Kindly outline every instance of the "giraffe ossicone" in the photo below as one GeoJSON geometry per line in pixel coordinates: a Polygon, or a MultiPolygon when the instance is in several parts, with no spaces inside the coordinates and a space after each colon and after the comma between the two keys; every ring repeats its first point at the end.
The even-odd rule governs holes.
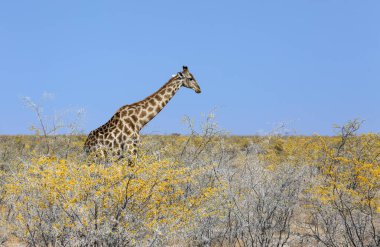
{"type": "Polygon", "coordinates": [[[109,121],[98,128],[90,132],[84,145],[84,150],[89,153],[99,150],[103,152],[111,153],[120,156],[127,154],[130,157],[136,154],[138,145],[140,141],[140,130],[159,113],[181,87],[186,87],[192,89],[197,93],[201,93],[201,90],[195,79],[186,66],[183,66],[183,70],[175,75],[157,91],[143,100],[132,104],[123,106],[113,115],[109,121]]]}

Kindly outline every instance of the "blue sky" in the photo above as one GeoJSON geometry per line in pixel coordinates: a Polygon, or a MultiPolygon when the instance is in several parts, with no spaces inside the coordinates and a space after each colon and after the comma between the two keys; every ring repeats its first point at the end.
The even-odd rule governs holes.
{"type": "Polygon", "coordinates": [[[359,118],[365,121],[362,131],[380,133],[380,14],[380,1],[326,0],[250,1],[163,1],[1,1],[0,6],[0,61],[1,109],[0,134],[12,134],[29,133],[28,127],[37,121],[31,111],[24,106],[21,98],[27,96],[45,106],[44,114],[51,115],[60,111],[82,109],[86,112],[82,127],[87,132],[105,123],[120,106],[140,100],[154,92],[184,65],[188,65],[202,89],[202,94],[197,94],[185,88],[181,89],[174,98],[158,116],[149,123],[144,132],[157,134],[186,133],[186,129],[181,122],[181,118],[186,115],[200,122],[202,113],[206,113],[216,108],[217,121],[222,128],[236,135],[268,133],[280,123],[284,123],[297,134],[333,134],[333,124],[342,124],[351,119],[359,118]],[[43,95],[55,95],[49,100],[43,100],[43,95]]]}

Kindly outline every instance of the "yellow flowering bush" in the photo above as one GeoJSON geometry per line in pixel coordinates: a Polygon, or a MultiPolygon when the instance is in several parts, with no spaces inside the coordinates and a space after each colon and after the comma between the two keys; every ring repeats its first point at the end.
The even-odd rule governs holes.
{"type": "Polygon", "coordinates": [[[97,244],[118,245],[122,243],[129,245],[139,245],[146,244],[152,241],[170,241],[170,234],[179,230],[184,231],[195,217],[207,217],[207,210],[204,206],[212,199],[218,188],[197,184],[196,177],[202,175],[208,168],[191,169],[186,166],[166,160],[158,160],[150,156],[140,157],[138,164],[130,168],[123,162],[107,165],[89,164],[50,157],[43,157],[32,159],[31,163],[25,164],[12,174],[5,178],[3,195],[6,207],[13,213],[9,217],[9,229],[20,239],[33,245],[42,243],[47,246],[64,245],[97,244]]]}
{"type": "Polygon", "coordinates": [[[380,242],[379,228],[380,224],[380,141],[379,135],[371,134],[354,135],[358,127],[356,122],[352,122],[342,128],[342,133],[341,137],[333,142],[327,143],[322,140],[321,145],[322,152],[317,168],[319,172],[310,190],[312,220],[309,225],[313,236],[319,241],[324,243],[327,246],[334,244],[338,246],[344,245],[351,246],[377,246],[380,242]]]}
{"type": "Polygon", "coordinates": [[[357,207],[361,207],[365,205],[378,208],[380,201],[380,156],[380,141],[378,135],[370,134],[364,134],[362,135],[353,137],[349,140],[345,140],[343,144],[338,142],[334,145],[323,144],[324,155],[323,162],[319,163],[319,169],[323,178],[323,182],[316,186],[316,197],[320,198],[323,203],[332,203],[344,194],[344,196],[350,197],[350,202],[357,207]]]}

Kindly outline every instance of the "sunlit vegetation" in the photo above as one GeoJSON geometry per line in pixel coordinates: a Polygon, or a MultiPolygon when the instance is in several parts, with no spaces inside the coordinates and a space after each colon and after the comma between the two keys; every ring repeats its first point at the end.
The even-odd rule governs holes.
{"type": "Polygon", "coordinates": [[[197,132],[191,124],[189,135],[144,136],[135,166],[129,166],[122,160],[99,164],[89,161],[82,151],[85,135],[62,135],[2,136],[0,146],[0,243],[12,239],[33,246],[380,246],[380,135],[371,133],[359,135],[360,122],[353,121],[339,128],[336,136],[292,136],[274,135],[247,137],[230,136],[219,130],[213,119],[207,119],[197,132]]]}

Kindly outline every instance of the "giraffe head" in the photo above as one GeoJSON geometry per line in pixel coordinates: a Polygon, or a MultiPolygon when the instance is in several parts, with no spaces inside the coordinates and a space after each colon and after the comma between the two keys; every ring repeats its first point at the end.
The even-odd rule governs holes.
{"type": "Polygon", "coordinates": [[[183,71],[177,73],[178,79],[182,82],[182,86],[192,89],[197,93],[201,93],[201,90],[197,82],[193,76],[189,71],[187,67],[188,66],[183,66],[183,71]]]}

